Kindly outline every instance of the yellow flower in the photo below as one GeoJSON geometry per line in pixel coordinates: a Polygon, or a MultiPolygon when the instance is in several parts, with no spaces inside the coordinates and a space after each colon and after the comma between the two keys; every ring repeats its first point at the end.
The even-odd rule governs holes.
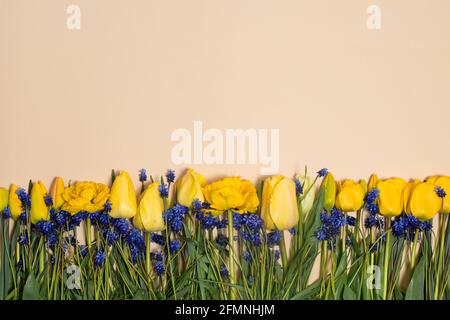
{"type": "Polygon", "coordinates": [[[259,200],[257,196],[256,189],[252,183],[247,180],[243,180],[239,177],[228,177],[207,185],[203,188],[203,192],[205,199],[211,206],[211,212],[216,215],[218,215],[226,211],[231,209],[239,213],[255,212],[257,209],[259,204],[259,200]]]}
{"type": "Polygon", "coordinates": [[[443,198],[442,207],[440,211],[443,213],[450,213],[450,177],[448,176],[440,176],[435,180],[434,184],[439,187],[443,188],[447,195],[443,198]]]}
{"type": "Polygon", "coordinates": [[[321,188],[324,188],[324,206],[325,210],[329,211],[333,208],[335,204],[336,192],[336,184],[333,176],[331,173],[327,173],[327,174],[324,178],[321,185],[321,188]]]}
{"type": "Polygon", "coordinates": [[[47,194],[47,190],[41,181],[38,181],[33,184],[30,197],[31,198],[30,221],[35,225],[38,221],[45,220],[49,220],[49,211],[44,198],[47,194]]]}
{"type": "Polygon", "coordinates": [[[335,204],[338,209],[345,212],[350,212],[359,210],[363,206],[365,193],[365,186],[355,182],[355,181],[348,179],[338,183],[338,187],[336,199],[336,203],[335,204]]]}
{"type": "Polygon", "coordinates": [[[11,184],[9,192],[9,204],[11,215],[11,217],[15,220],[17,220],[19,216],[23,213],[23,208],[22,203],[19,198],[17,194],[18,187],[14,184],[11,184]]]}
{"type": "Polygon", "coordinates": [[[206,185],[206,181],[203,175],[198,173],[192,169],[188,169],[186,173],[179,179],[177,181],[176,186],[177,202],[182,205],[189,207],[192,205],[193,200],[197,199],[202,202],[204,201],[204,197],[202,192],[202,188],[206,185]]]}
{"type": "Polygon", "coordinates": [[[64,182],[62,178],[60,177],[56,177],[53,182],[50,190],[50,194],[53,202],[53,207],[56,209],[60,209],[64,202],[63,193],[64,195],[64,182]]]}
{"type": "Polygon", "coordinates": [[[122,171],[115,179],[111,188],[110,200],[111,206],[110,216],[114,218],[131,218],[135,216],[137,211],[137,203],[135,189],[130,177],[126,171],[122,171]]]}
{"type": "Polygon", "coordinates": [[[8,206],[8,202],[9,194],[8,190],[5,188],[1,187],[0,190],[0,214],[2,213],[4,209],[8,206]]]}
{"type": "Polygon", "coordinates": [[[409,201],[412,190],[414,189],[417,184],[421,183],[421,181],[417,179],[411,181],[406,184],[403,190],[403,209],[405,213],[411,214],[411,212],[409,206],[409,201]]]}
{"type": "Polygon", "coordinates": [[[397,216],[401,214],[403,210],[403,190],[406,185],[406,181],[400,178],[393,178],[377,182],[377,187],[379,190],[379,196],[377,200],[379,208],[380,214],[388,217],[397,216]]]}
{"type": "Polygon", "coordinates": [[[79,212],[84,211],[91,213],[103,209],[104,206],[108,198],[109,192],[109,188],[106,184],[91,182],[76,182],[76,183],[66,188],[62,196],[64,200],[64,203],[61,208],[64,210],[69,212],[73,215],[79,212]]]}
{"type": "Polygon", "coordinates": [[[438,213],[441,208],[442,203],[442,199],[438,197],[435,190],[436,186],[434,184],[427,182],[423,182],[416,184],[411,193],[409,201],[409,208],[412,215],[419,219],[423,220],[427,220],[431,219],[438,213]]]}
{"type": "Polygon", "coordinates": [[[367,190],[369,191],[371,190],[377,186],[379,180],[377,175],[376,174],[372,174],[369,179],[368,186],[367,185],[367,190]]]}
{"type": "Polygon", "coordinates": [[[303,192],[302,196],[303,198],[300,203],[301,209],[300,209],[303,215],[307,215],[309,213],[313,206],[316,194],[316,188],[313,184],[314,181],[308,176],[298,175],[296,177],[300,182],[302,185],[304,194],[303,192]],[[308,189],[309,189],[309,193],[306,193],[308,189]]]}
{"type": "Polygon", "coordinates": [[[293,181],[283,176],[274,176],[266,179],[264,182],[262,197],[261,216],[265,223],[267,229],[271,230],[274,229],[282,230],[289,229],[297,225],[299,217],[296,194],[296,187],[293,181]]]}
{"type": "Polygon", "coordinates": [[[155,182],[148,186],[141,196],[137,210],[137,214],[134,216],[133,221],[134,225],[138,228],[150,232],[154,232],[161,231],[165,229],[164,221],[162,216],[164,209],[164,204],[159,192],[159,183],[155,182]]]}

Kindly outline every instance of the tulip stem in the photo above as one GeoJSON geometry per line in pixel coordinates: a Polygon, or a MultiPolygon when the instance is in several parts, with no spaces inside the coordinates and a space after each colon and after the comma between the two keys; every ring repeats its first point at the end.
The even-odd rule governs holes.
{"type": "Polygon", "coordinates": [[[383,294],[383,300],[387,300],[388,284],[388,273],[389,267],[390,249],[391,233],[389,229],[390,227],[390,219],[388,218],[387,217],[385,221],[386,233],[385,254],[384,259],[384,273],[383,294]]]}
{"type": "Polygon", "coordinates": [[[439,216],[440,227],[439,234],[439,250],[438,263],[438,267],[436,277],[436,281],[434,295],[434,299],[437,300],[439,299],[439,295],[440,279],[443,261],[444,252],[445,236],[446,231],[445,229],[446,225],[445,221],[444,216],[445,215],[441,214],[439,216]]]}
{"type": "Polygon", "coordinates": [[[235,260],[234,262],[233,237],[234,237],[233,232],[234,228],[233,227],[233,215],[231,210],[228,210],[228,228],[229,250],[229,280],[231,285],[230,288],[230,300],[235,300],[235,291],[233,285],[234,285],[235,275],[235,260]]]}
{"type": "Polygon", "coordinates": [[[416,255],[419,232],[420,231],[416,230],[413,240],[412,252],[410,265],[411,271],[412,272],[413,272],[415,265],[416,255]]]}
{"type": "Polygon", "coordinates": [[[281,234],[280,248],[282,261],[283,267],[283,271],[286,275],[286,272],[288,264],[287,252],[285,240],[284,231],[280,230],[281,234]]]}
{"type": "Polygon", "coordinates": [[[150,253],[150,247],[151,241],[150,232],[145,232],[146,253],[146,272],[148,277],[150,277],[151,264],[150,253]]]}
{"type": "Polygon", "coordinates": [[[89,215],[86,220],[86,243],[89,251],[91,246],[92,240],[91,235],[92,237],[91,225],[91,221],[89,215]]]}

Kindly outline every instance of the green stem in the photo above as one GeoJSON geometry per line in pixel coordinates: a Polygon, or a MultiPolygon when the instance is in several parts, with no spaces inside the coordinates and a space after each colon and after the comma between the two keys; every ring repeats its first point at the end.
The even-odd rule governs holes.
{"type": "Polygon", "coordinates": [[[284,231],[280,231],[281,233],[280,249],[281,253],[282,262],[283,266],[283,270],[286,275],[286,272],[288,264],[287,252],[285,240],[284,231]]]}
{"type": "Polygon", "coordinates": [[[90,250],[91,245],[92,241],[91,236],[91,221],[89,217],[87,217],[86,222],[86,243],[88,247],[88,250],[90,250]]]}
{"type": "Polygon", "coordinates": [[[439,219],[441,223],[441,224],[439,232],[439,248],[438,267],[436,277],[436,281],[434,295],[434,299],[437,300],[439,299],[439,294],[440,280],[442,269],[444,252],[445,236],[446,231],[445,228],[446,225],[445,220],[443,214],[440,214],[439,219]]]}
{"type": "Polygon", "coordinates": [[[233,236],[234,238],[233,231],[233,218],[232,211],[228,209],[228,228],[229,250],[229,280],[231,285],[230,290],[230,300],[235,300],[236,294],[235,296],[235,291],[233,286],[235,283],[235,263],[234,259],[233,240],[233,236]]]}
{"type": "Polygon", "coordinates": [[[418,229],[415,233],[413,240],[413,243],[411,257],[410,267],[411,269],[411,273],[413,272],[415,265],[416,256],[417,246],[419,232],[418,229]]]}
{"type": "Polygon", "coordinates": [[[391,219],[387,218],[385,219],[386,233],[385,256],[384,259],[384,272],[383,293],[383,300],[387,300],[388,284],[388,277],[389,265],[390,251],[391,233],[389,229],[390,227],[390,220],[391,219]]]}
{"type": "Polygon", "coordinates": [[[147,276],[150,276],[151,265],[150,252],[150,247],[151,241],[150,232],[145,232],[146,251],[146,270],[147,276]]]}

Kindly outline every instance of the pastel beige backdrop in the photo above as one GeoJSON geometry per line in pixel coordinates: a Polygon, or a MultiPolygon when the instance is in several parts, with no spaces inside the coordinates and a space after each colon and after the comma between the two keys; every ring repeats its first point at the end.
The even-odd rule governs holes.
{"type": "MultiPolygon", "coordinates": [[[[346,0],[340,1],[308,0],[182,0],[158,1],[94,0],[0,0],[0,185],[7,186],[13,181],[25,187],[29,179],[42,179],[48,184],[56,174],[66,179],[108,181],[111,168],[126,169],[137,179],[138,168],[145,167],[152,173],[161,173],[170,167],[181,169],[171,163],[171,132],[179,127],[192,130],[193,120],[201,120],[206,128],[280,128],[280,172],[289,176],[307,164],[313,171],[327,166],[339,177],[366,177],[377,171],[381,176],[424,177],[429,174],[450,173],[449,123],[450,113],[450,2],[446,0],[346,0]],[[383,26],[380,31],[367,30],[367,7],[372,4],[380,5],[383,26]],[[67,8],[71,3],[81,7],[81,30],[71,31],[66,28],[67,8]]],[[[232,174],[254,179],[259,175],[259,166],[244,165],[194,166],[209,178],[232,174]]]]}

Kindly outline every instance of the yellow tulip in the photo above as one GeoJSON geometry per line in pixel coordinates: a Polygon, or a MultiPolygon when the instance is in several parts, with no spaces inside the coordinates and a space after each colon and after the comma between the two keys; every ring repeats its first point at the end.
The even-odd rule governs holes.
{"type": "Polygon", "coordinates": [[[329,211],[333,208],[335,204],[336,192],[336,184],[333,176],[331,173],[327,173],[327,174],[323,180],[320,188],[324,188],[324,206],[325,210],[329,211]]]}
{"type": "Polygon", "coordinates": [[[137,211],[137,206],[136,195],[134,187],[130,177],[126,171],[122,171],[115,179],[111,188],[110,196],[110,200],[111,206],[110,216],[114,218],[131,218],[135,216],[137,211]]]}
{"type": "Polygon", "coordinates": [[[389,217],[396,216],[400,215],[403,211],[403,190],[407,182],[400,178],[393,178],[378,182],[377,187],[380,193],[378,199],[377,198],[380,214],[389,217]]]}
{"type": "Polygon", "coordinates": [[[367,190],[369,191],[371,190],[377,186],[379,180],[377,175],[376,174],[372,174],[369,179],[368,186],[367,185],[367,190]]]}
{"type": "Polygon", "coordinates": [[[266,179],[264,182],[262,197],[261,216],[265,223],[267,229],[275,229],[282,230],[289,229],[297,225],[299,217],[296,194],[296,188],[295,184],[292,180],[282,176],[274,176],[266,179]]]}
{"type": "Polygon", "coordinates": [[[64,202],[61,208],[62,210],[67,211],[73,215],[83,211],[92,213],[103,209],[109,195],[109,188],[106,184],[91,182],[77,182],[65,189],[62,195],[64,202]]]}
{"type": "Polygon", "coordinates": [[[412,215],[419,219],[424,220],[430,220],[438,213],[441,208],[442,203],[442,199],[438,197],[435,190],[436,186],[434,184],[427,182],[423,182],[416,185],[412,191],[410,196],[409,203],[409,207],[412,215]]]}
{"type": "Polygon", "coordinates": [[[64,182],[62,178],[60,177],[56,177],[53,182],[50,190],[50,194],[53,202],[53,207],[56,209],[60,209],[64,203],[64,197],[63,199],[64,189],[64,182]]]}
{"type": "Polygon", "coordinates": [[[363,206],[365,193],[364,186],[352,180],[347,179],[339,183],[337,193],[335,206],[340,210],[344,212],[350,212],[359,210],[363,206]]]}
{"type": "Polygon", "coordinates": [[[38,181],[33,184],[31,191],[31,200],[30,219],[33,224],[35,224],[39,221],[44,220],[49,220],[49,211],[44,198],[46,195],[46,189],[41,181],[38,181]]]}
{"type": "Polygon", "coordinates": [[[218,215],[228,210],[232,210],[239,213],[255,212],[259,205],[259,200],[257,196],[256,189],[250,181],[241,179],[240,177],[228,177],[207,185],[203,189],[203,193],[206,201],[210,204],[211,208],[210,212],[215,215],[218,215]]]}
{"type": "Polygon", "coordinates": [[[302,214],[306,215],[309,213],[313,206],[316,194],[316,188],[313,184],[314,181],[308,176],[297,175],[296,177],[300,182],[302,185],[304,194],[303,192],[302,196],[303,198],[301,202],[300,202],[302,214]],[[306,193],[308,189],[309,189],[309,193],[306,193]]]}
{"type": "Polygon", "coordinates": [[[23,209],[22,203],[19,198],[17,194],[18,187],[14,184],[13,183],[10,187],[9,194],[9,204],[11,215],[11,217],[15,220],[17,220],[24,210],[23,209]]]}
{"type": "Polygon", "coordinates": [[[137,208],[137,214],[134,216],[133,221],[134,225],[138,228],[150,232],[154,232],[161,231],[165,229],[164,221],[162,216],[164,209],[164,204],[159,192],[159,183],[155,182],[150,184],[142,194],[140,198],[139,204],[137,208]]]}
{"type": "Polygon", "coordinates": [[[436,184],[436,182],[439,178],[441,176],[435,175],[434,176],[430,176],[425,179],[426,182],[429,182],[433,184],[436,184]]]}
{"type": "Polygon", "coordinates": [[[9,192],[8,191],[6,188],[1,187],[0,190],[0,215],[8,205],[9,192]]]}
{"type": "Polygon", "coordinates": [[[450,177],[448,176],[440,176],[435,180],[434,184],[444,189],[446,195],[443,199],[441,211],[441,213],[450,213],[450,177]]]}
{"type": "Polygon", "coordinates": [[[409,201],[411,193],[414,188],[417,184],[421,183],[421,181],[417,179],[416,179],[407,183],[403,190],[403,198],[404,212],[411,214],[411,212],[409,206],[409,201]]]}
{"type": "Polygon", "coordinates": [[[204,197],[202,192],[202,188],[205,187],[206,183],[204,176],[198,173],[192,169],[188,169],[186,173],[179,179],[177,181],[176,186],[177,202],[182,205],[189,207],[192,205],[193,200],[197,199],[202,202],[204,201],[204,197]]]}

